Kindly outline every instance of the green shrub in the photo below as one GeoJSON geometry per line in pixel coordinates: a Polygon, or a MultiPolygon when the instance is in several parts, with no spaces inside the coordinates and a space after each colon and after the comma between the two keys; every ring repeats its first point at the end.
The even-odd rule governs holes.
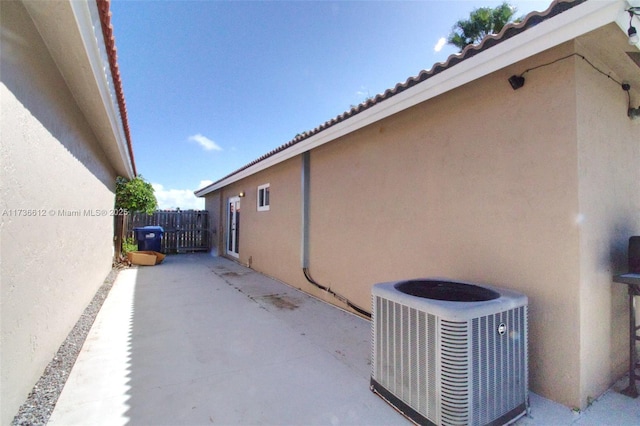
{"type": "Polygon", "coordinates": [[[154,194],[154,190],[151,184],[145,181],[141,175],[139,175],[130,180],[119,176],[116,179],[116,186],[115,209],[124,209],[131,213],[136,212],[145,212],[150,215],[157,209],[158,205],[154,194]]]}
{"type": "Polygon", "coordinates": [[[130,252],[137,251],[138,247],[137,243],[134,238],[130,237],[131,238],[126,238],[122,245],[122,252],[125,256],[130,252]]]}

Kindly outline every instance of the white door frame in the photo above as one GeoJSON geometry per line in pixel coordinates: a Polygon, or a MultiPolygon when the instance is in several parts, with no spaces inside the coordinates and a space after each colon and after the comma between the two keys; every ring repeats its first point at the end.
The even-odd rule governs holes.
{"type": "Polygon", "coordinates": [[[239,236],[240,214],[240,197],[237,196],[228,198],[227,207],[227,215],[226,238],[226,253],[231,256],[239,258],[239,236]]]}

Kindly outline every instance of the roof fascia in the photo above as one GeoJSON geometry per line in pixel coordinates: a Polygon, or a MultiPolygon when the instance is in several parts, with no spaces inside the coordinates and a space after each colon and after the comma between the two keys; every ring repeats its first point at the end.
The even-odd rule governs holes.
{"type": "Polygon", "coordinates": [[[548,49],[554,47],[607,24],[618,20],[621,14],[625,14],[626,0],[602,1],[592,0],[574,7],[521,33],[471,57],[384,101],[344,121],[334,125],[322,131],[216,183],[196,191],[195,195],[200,197],[315,148],[404,110],[435,97],[548,49]]]}
{"type": "Polygon", "coordinates": [[[70,1],[89,61],[98,86],[103,104],[108,116],[109,122],[115,136],[119,155],[126,168],[127,178],[131,179],[136,175],[132,159],[129,153],[129,149],[123,125],[123,119],[121,115],[114,86],[109,59],[105,43],[96,0],[90,0],[85,2],[70,1]]]}
{"type": "Polygon", "coordinates": [[[23,3],[46,44],[51,55],[78,105],[87,119],[108,159],[118,174],[131,178],[135,177],[135,167],[129,151],[115,91],[97,7],[95,0],[81,1],[56,1],[24,0],[23,3]],[[69,56],[70,49],[82,49],[82,52],[75,51],[69,56]]]}

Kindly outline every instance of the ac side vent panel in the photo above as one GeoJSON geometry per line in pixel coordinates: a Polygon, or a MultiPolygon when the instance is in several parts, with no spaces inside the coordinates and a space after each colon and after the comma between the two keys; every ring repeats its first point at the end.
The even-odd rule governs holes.
{"type": "Polygon", "coordinates": [[[472,389],[473,411],[477,417],[473,424],[488,424],[494,419],[501,417],[528,398],[527,384],[528,368],[526,362],[526,337],[519,330],[527,330],[527,306],[522,307],[472,320],[473,347],[472,352],[472,389]],[[510,330],[506,338],[493,331],[499,328],[500,324],[511,325],[510,330]]]}

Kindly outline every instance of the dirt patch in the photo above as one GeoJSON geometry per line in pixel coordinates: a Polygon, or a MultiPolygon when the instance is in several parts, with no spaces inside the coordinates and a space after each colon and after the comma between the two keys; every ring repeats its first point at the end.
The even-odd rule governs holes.
{"type": "Polygon", "coordinates": [[[271,304],[279,309],[288,310],[296,310],[299,306],[296,301],[286,297],[287,296],[280,295],[274,294],[276,295],[269,295],[258,298],[262,300],[271,304]]]}
{"type": "Polygon", "coordinates": [[[237,277],[242,276],[239,274],[235,272],[229,271],[221,274],[221,276],[233,277],[237,277]]]}

